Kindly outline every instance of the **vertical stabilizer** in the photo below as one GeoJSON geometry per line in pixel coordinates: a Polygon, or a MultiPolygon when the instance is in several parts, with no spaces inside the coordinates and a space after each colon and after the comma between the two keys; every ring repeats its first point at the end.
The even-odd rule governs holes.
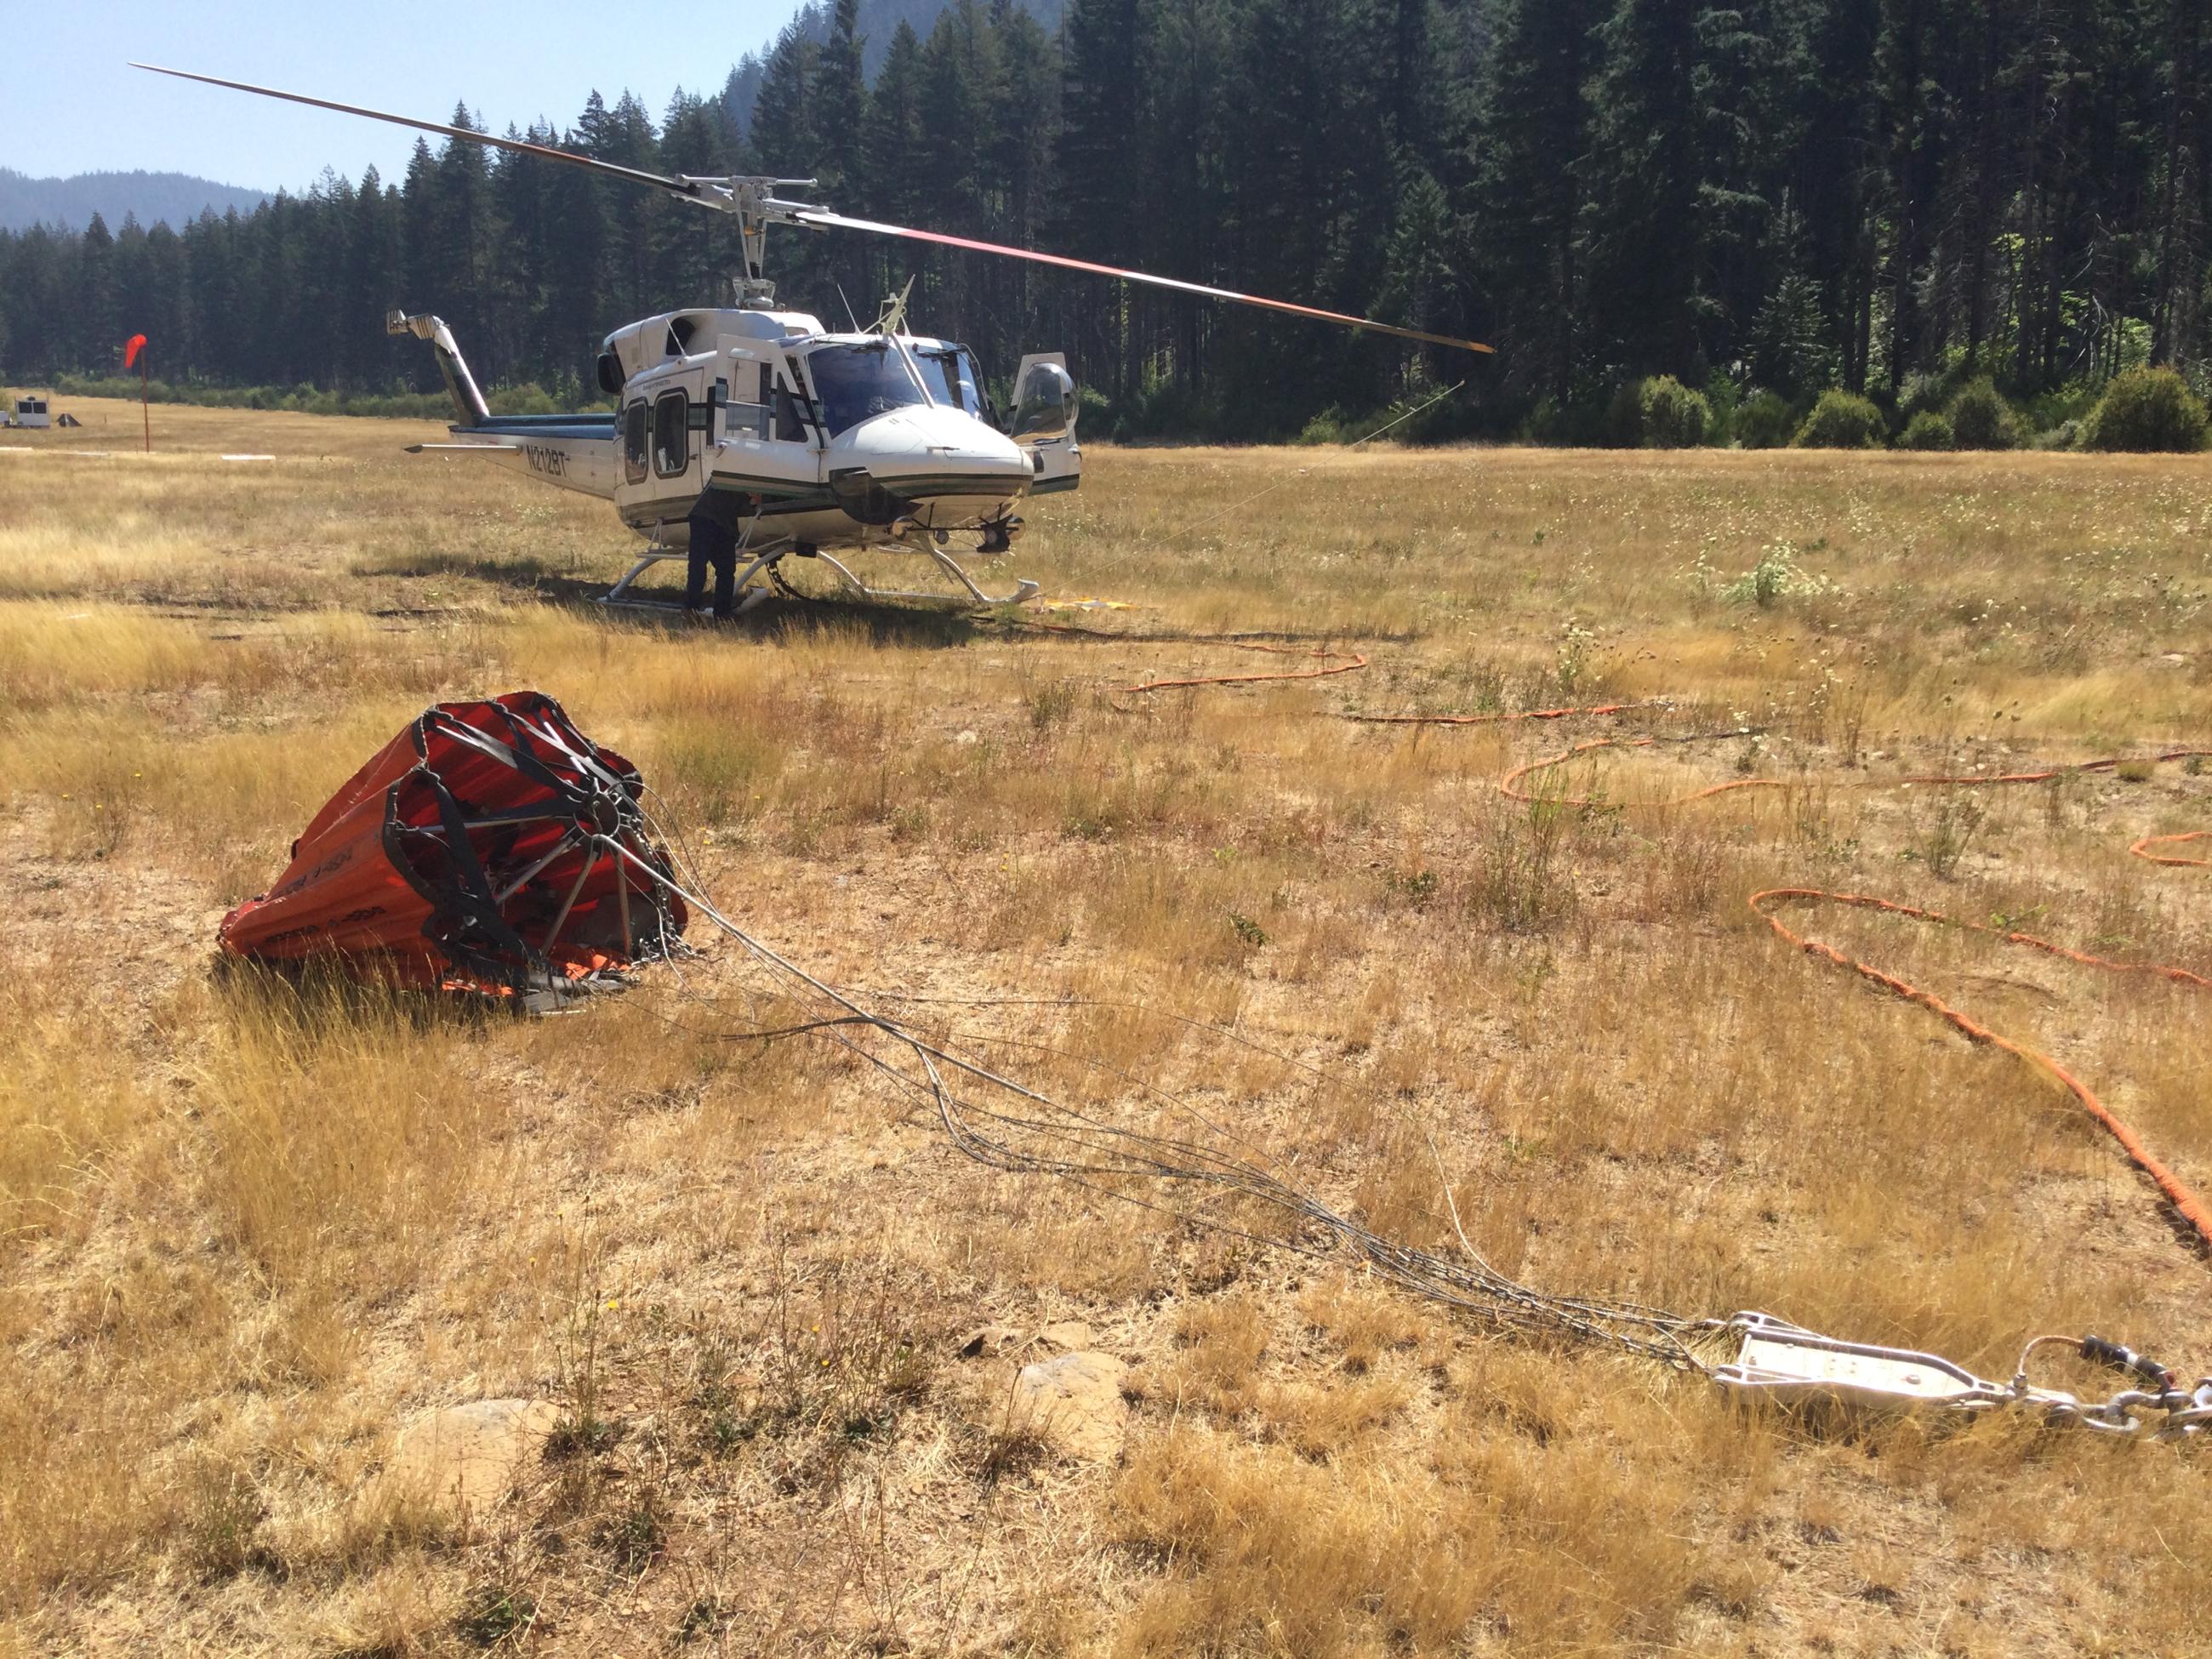
{"type": "Polygon", "coordinates": [[[457,425],[465,428],[480,426],[490,419],[488,406],[459,351],[449,326],[434,314],[410,315],[397,308],[387,313],[387,333],[397,336],[410,333],[430,343],[457,411],[457,425]]]}

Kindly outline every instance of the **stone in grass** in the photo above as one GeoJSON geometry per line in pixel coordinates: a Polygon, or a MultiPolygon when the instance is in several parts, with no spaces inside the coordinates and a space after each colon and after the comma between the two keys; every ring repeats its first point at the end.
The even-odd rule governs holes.
{"type": "Polygon", "coordinates": [[[561,1419],[561,1409],[552,1402],[524,1399],[491,1399],[433,1411],[417,1417],[403,1432],[384,1477],[386,1487],[450,1513],[485,1513],[505,1499],[524,1470],[537,1460],[561,1419]]]}
{"type": "Polygon", "coordinates": [[[1024,1366],[1017,1377],[1009,1414],[1012,1423],[1068,1456],[1089,1459],[1109,1459],[1118,1455],[1127,1434],[1128,1410],[1121,1389],[1127,1367],[1118,1358],[1097,1352],[1073,1352],[1024,1366]]]}

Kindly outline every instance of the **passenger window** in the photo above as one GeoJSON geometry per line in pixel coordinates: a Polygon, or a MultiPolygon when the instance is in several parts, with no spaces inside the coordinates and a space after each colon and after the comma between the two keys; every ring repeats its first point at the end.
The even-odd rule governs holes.
{"type": "Polygon", "coordinates": [[[630,404],[625,413],[624,434],[624,471],[627,482],[633,483],[643,482],[647,476],[647,409],[642,400],[630,404]]]}
{"type": "Polygon", "coordinates": [[[661,477],[673,477],[684,471],[689,462],[689,398],[682,390],[664,393],[654,404],[653,436],[653,458],[655,469],[661,477]]]}

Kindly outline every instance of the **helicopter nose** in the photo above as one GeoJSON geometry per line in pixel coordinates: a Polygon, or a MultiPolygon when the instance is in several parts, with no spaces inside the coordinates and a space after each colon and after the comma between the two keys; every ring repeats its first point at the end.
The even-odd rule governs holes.
{"type": "Polygon", "coordinates": [[[890,410],[862,422],[833,440],[828,451],[830,471],[858,467],[892,492],[964,493],[997,496],[1023,494],[1032,475],[1031,463],[1018,446],[980,419],[959,410],[941,406],[914,406],[890,410]]]}

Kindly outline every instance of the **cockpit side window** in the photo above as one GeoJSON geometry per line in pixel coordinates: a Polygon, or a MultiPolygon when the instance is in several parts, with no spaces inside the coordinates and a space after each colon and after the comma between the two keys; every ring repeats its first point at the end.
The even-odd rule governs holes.
{"type": "Polygon", "coordinates": [[[808,434],[802,410],[789,388],[778,383],[771,366],[764,362],[759,365],[759,401],[772,411],[773,436],[780,441],[806,442],[808,434]]]}
{"type": "Polygon", "coordinates": [[[915,355],[933,397],[939,403],[988,421],[993,416],[975,356],[966,346],[943,345],[917,349],[915,355]]]}
{"type": "Polygon", "coordinates": [[[975,353],[963,345],[957,349],[954,360],[957,377],[959,382],[961,405],[971,414],[988,421],[994,421],[994,412],[983,387],[984,382],[975,353]]]}
{"type": "Polygon", "coordinates": [[[962,404],[954,387],[950,360],[951,353],[945,351],[916,350],[915,356],[933,398],[939,404],[958,408],[962,404]]]}

